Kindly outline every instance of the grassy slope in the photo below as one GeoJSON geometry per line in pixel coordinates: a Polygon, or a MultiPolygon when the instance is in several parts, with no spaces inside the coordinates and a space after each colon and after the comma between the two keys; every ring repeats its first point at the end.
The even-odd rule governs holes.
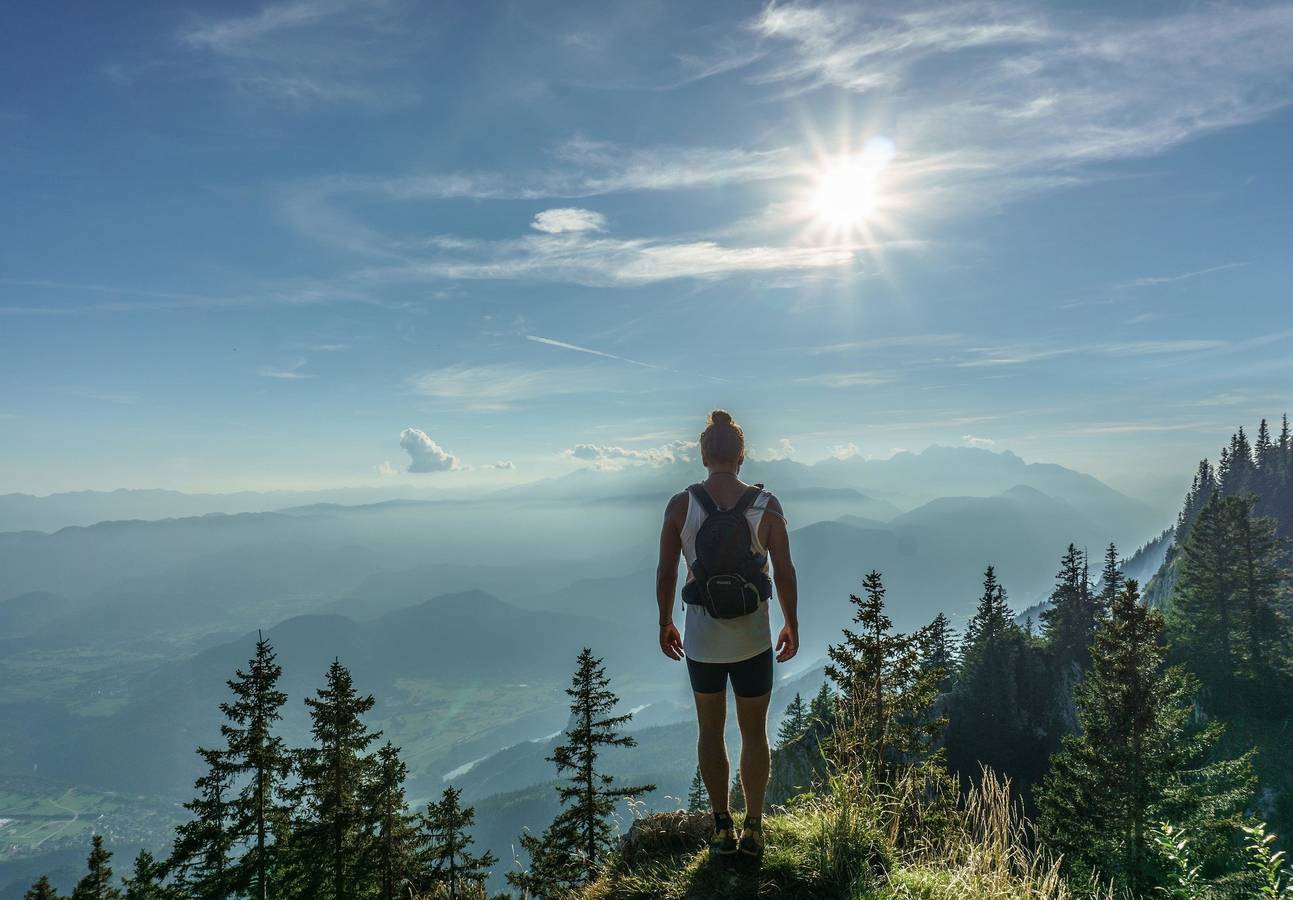
{"type": "Polygon", "coordinates": [[[822,796],[802,800],[766,818],[767,851],[761,866],[714,862],[700,844],[709,821],[705,815],[665,814],[641,820],[601,879],[587,889],[580,900],[630,900],[704,898],[711,900],[770,897],[786,900],[1044,900],[1071,900],[1075,896],[1058,876],[1056,865],[1027,848],[1026,829],[1005,785],[992,778],[952,812],[947,812],[937,849],[913,850],[911,845],[925,845],[895,824],[921,831],[920,814],[911,807],[896,808],[892,800],[840,788],[838,784],[822,796]]]}

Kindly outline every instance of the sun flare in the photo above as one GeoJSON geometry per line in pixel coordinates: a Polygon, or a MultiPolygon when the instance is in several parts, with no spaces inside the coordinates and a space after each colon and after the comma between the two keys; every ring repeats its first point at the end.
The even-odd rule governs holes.
{"type": "Polygon", "coordinates": [[[857,227],[866,222],[875,210],[884,172],[893,156],[893,143],[883,138],[873,138],[860,154],[838,157],[827,162],[818,175],[810,203],[814,217],[823,224],[838,229],[857,227]]]}

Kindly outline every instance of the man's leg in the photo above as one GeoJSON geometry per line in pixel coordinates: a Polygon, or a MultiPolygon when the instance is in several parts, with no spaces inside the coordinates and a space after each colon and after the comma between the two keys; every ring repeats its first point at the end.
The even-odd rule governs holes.
{"type": "Polygon", "coordinates": [[[698,758],[701,774],[709,795],[713,812],[717,815],[727,813],[729,804],[729,762],[724,737],[727,695],[724,684],[724,690],[712,693],[694,692],[698,721],[698,758]]]}
{"type": "Polygon", "coordinates": [[[769,691],[761,696],[750,697],[736,696],[736,712],[742,740],[740,760],[740,773],[746,808],[746,820],[761,820],[770,770],[770,752],[767,735],[767,714],[771,695],[769,691]]]}

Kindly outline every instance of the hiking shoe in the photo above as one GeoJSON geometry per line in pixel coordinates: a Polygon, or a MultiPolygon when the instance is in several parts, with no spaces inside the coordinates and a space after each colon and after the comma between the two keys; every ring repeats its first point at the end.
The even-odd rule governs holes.
{"type": "Polygon", "coordinates": [[[732,857],[737,853],[738,849],[734,825],[730,815],[720,817],[715,815],[715,829],[710,841],[710,850],[711,856],[726,857],[732,857]]]}
{"type": "Polygon", "coordinates": [[[744,856],[755,859],[761,859],[764,853],[765,843],[761,820],[747,821],[744,824],[739,843],[739,852],[744,856]]]}

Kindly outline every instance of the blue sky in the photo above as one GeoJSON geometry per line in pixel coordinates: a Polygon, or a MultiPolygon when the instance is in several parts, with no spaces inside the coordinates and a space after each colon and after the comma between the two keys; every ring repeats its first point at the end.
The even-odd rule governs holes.
{"type": "Polygon", "coordinates": [[[1140,497],[1168,493],[1237,426],[1291,405],[1292,255],[1293,5],[1143,3],[1061,7],[995,2],[919,4],[605,3],[420,3],[397,0],[290,0],[274,3],[26,4],[9,11],[0,44],[0,451],[0,489],[35,492],[128,486],[212,490],[380,483],[457,487],[547,477],[583,465],[651,464],[694,436],[708,408],[727,405],[747,426],[757,451],[811,461],[835,453],[883,456],[936,443],[988,446],[1087,470],[1140,497]]]}

